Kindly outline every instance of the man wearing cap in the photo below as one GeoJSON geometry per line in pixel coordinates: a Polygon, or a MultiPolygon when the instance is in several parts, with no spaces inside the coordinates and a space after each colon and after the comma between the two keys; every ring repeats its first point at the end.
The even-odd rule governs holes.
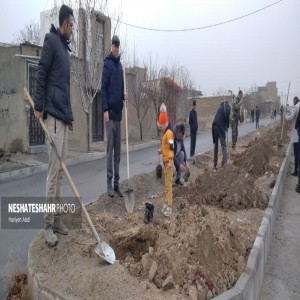
{"type": "Polygon", "coordinates": [[[196,106],[196,102],[194,99],[192,109],[190,112],[189,116],[190,134],[191,139],[190,152],[190,157],[191,157],[195,154],[196,140],[198,128],[198,124],[196,106]]]}
{"type": "Polygon", "coordinates": [[[124,82],[122,65],[120,61],[120,39],[115,34],[112,39],[111,53],[105,58],[102,76],[101,86],[102,102],[102,106],[104,114],[104,120],[106,128],[107,140],[107,193],[110,197],[114,197],[115,192],[119,197],[123,197],[123,194],[120,189],[119,184],[120,175],[119,174],[119,169],[121,150],[121,125],[123,105],[123,101],[127,99],[127,94],[124,93],[124,82]],[[114,176],[114,186],[112,186],[112,180],[114,176]]]}

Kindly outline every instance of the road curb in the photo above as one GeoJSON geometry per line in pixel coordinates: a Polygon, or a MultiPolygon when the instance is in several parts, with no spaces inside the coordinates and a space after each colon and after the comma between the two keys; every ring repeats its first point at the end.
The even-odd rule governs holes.
{"type": "MultiPolygon", "coordinates": [[[[40,165],[27,167],[20,169],[15,170],[8,172],[0,173],[0,183],[9,181],[14,179],[18,179],[33,175],[47,171],[48,165],[47,163],[41,163],[40,165]]],[[[72,166],[78,164],[104,158],[107,154],[104,152],[93,152],[89,153],[84,153],[72,158],[67,159],[66,166],[72,166]]],[[[135,145],[129,146],[129,152],[139,150],[160,144],[160,141],[157,140],[146,143],[143,143],[135,145]]],[[[121,153],[126,153],[126,148],[123,147],[121,153]]]]}

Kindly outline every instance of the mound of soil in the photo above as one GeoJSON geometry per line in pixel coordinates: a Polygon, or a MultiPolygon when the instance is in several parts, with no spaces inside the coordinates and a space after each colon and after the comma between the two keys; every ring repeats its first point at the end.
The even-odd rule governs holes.
{"type": "Polygon", "coordinates": [[[227,165],[213,173],[212,166],[212,151],[191,159],[191,181],[183,186],[174,186],[173,195],[173,215],[166,219],[160,211],[164,202],[164,178],[157,180],[154,172],[133,177],[131,181],[136,200],[136,207],[134,213],[126,214],[123,200],[102,195],[87,207],[95,226],[101,237],[109,243],[115,251],[117,259],[115,265],[107,265],[94,253],[95,241],[85,220],[80,230],[71,230],[68,236],[59,236],[59,244],[50,250],[45,244],[42,230],[38,235],[31,250],[31,254],[34,258],[34,264],[30,267],[40,274],[44,285],[61,294],[84,299],[209,299],[233,287],[245,267],[249,255],[275,182],[283,157],[277,150],[277,142],[281,132],[279,128],[263,127],[251,135],[239,140],[237,150],[229,155],[230,159],[227,165]],[[147,201],[155,206],[153,221],[149,224],[143,224],[144,207],[147,201]]]}

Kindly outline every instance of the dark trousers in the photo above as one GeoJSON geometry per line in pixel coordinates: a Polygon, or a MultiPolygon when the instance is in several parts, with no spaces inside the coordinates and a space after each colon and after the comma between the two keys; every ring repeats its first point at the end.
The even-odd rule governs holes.
{"type": "Polygon", "coordinates": [[[196,132],[191,132],[190,135],[191,139],[190,152],[190,157],[192,157],[195,153],[196,140],[197,134],[196,132]]]}
{"type": "MultiPolygon", "coordinates": [[[[300,157],[300,137],[299,135],[298,143],[293,143],[295,144],[293,145],[298,144],[298,151],[295,151],[298,153],[298,157],[296,158],[300,157]]],[[[300,188],[300,173],[299,171],[298,174],[298,185],[300,188]]],[[[300,171],[300,164],[299,166],[300,162],[300,159],[298,159],[298,170],[300,171]]]]}
{"type": "Polygon", "coordinates": [[[238,121],[234,120],[232,120],[230,121],[232,133],[232,147],[234,148],[236,145],[237,140],[238,136],[238,121]]]}
{"type": "Polygon", "coordinates": [[[294,155],[294,173],[297,173],[298,171],[298,165],[299,155],[298,150],[299,152],[298,148],[298,144],[300,143],[296,142],[296,144],[294,141],[293,145],[294,155]]]}
{"type": "Polygon", "coordinates": [[[214,168],[216,168],[218,163],[218,146],[219,140],[220,138],[220,143],[221,145],[223,158],[222,161],[222,166],[224,166],[227,162],[227,149],[225,137],[216,125],[213,125],[212,134],[213,134],[214,150],[214,168]]]}
{"type": "Polygon", "coordinates": [[[256,129],[259,128],[259,118],[256,118],[256,129]]]}
{"type": "Polygon", "coordinates": [[[119,121],[112,120],[110,119],[108,124],[106,125],[107,141],[107,182],[109,186],[111,186],[111,182],[114,175],[114,185],[115,187],[119,185],[119,181],[120,177],[119,174],[119,170],[121,151],[121,122],[119,121]]]}

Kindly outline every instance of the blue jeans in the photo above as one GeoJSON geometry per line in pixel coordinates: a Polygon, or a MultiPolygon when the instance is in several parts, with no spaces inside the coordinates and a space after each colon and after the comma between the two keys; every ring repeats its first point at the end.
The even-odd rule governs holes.
{"type": "Polygon", "coordinates": [[[227,162],[227,149],[225,137],[223,133],[219,128],[217,125],[213,125],[213,131],[214,149],[214,168],[216,168],[218,163],[218,147],[219,139],[221,145],[223,158],[222,161],[222,166],[226,164],[227,162]]]}

